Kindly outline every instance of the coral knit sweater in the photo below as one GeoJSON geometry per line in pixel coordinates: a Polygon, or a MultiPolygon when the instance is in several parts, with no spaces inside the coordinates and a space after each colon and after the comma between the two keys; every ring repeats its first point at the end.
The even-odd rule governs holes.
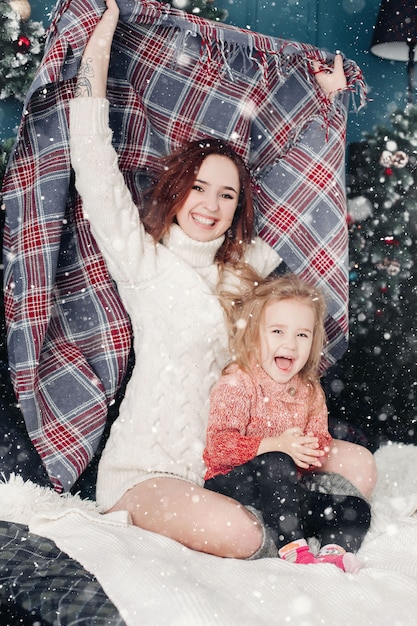
{"type": "Polygon", "coordinates": [[[231,372],[222,376],[212,391],[206,445],[203,456],[207,469],[205,481],[219,474],[226,474],[235,467],[247,462],[255,457],[261,440],[266,437],[278,436],[288,428],[299,427],[305,434],[311,432],[318,437],[319,446],[322,450],[330,445],[332,438],[328,431],[328,415],[324,393],[318,385],[314,388],[303,383],[299,376],[294,377],[289,383],[284,384],[278,383],[268,376],[262,368],[258,366],[253,377],[235,366],[231,372]]]}

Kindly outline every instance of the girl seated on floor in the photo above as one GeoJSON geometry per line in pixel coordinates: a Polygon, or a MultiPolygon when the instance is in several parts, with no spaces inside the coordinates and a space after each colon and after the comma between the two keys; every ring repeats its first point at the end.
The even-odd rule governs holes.
{"type": "Polygon", "coordinates": [[[205,488],[233,498],[260,513],[281,558],[300,564],[331,563],[347,572],[355,573],[362,567],[354,555],[370,525],[370,507],[354,486],[340,476],[351,495],[318,492],[306,486],[305,480],[311,472],[326,472],[326,464],[332,439],[328,429],[328,417],[325,396],[319,381],[319,366],[325,338],[324,324],[325,304],[321,294],[294,275],[286,275],[259,283],[238,301],[233,295],[223,294],[225,310],[229,312],[231,360],[211,393],[211,406],[204,457],[207,468],[205,488]],[[306,539],[313,536],[321,542],[321,548],[316,556],[310,549],[306,539]]]}

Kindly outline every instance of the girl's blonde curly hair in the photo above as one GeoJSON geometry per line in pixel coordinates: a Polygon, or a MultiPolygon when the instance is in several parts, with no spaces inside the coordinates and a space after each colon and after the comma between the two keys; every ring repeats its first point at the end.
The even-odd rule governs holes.
{"type": "Polygon", "coordinates": [[[326,335],[324,325],[326,310],[325,300],[321,292],[315,287],[311,286],[294,274],[286,274],[273,278],[261,279],[256,277],[241,295],[223,292],[219,295],[227,317],[229,332],[229,347],[232,359],[224,368],[225,373],[234,363],[250,374],[254,366],[259,360],[259,352],[260,340],[259,331],[265,309],[268,304],[285,300],[295,300],[311,307],[314,313],[315,320],[312,344],[309,358],[299,374],[305,383],[318,384],[320,376],[320,363],[326,340],[326,335]]]}

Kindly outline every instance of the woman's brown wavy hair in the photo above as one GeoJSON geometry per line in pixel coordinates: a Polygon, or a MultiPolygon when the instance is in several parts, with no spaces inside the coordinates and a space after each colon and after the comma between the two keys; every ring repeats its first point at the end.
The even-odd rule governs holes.
{"type": "Polygon", "coordinates": [[[220,264],[230,263],[236,265],[242,259],[246,245],[250,243],[254,235],[255,217],[250,173],[243,160],[228,143],[218,139],[209,137],[203,139],[190,142],[161,160],[161,171],[158,178],[147,192],[145,209],[142,217],[142,221],[147,232],[152,236],[156,243],[161,240],[175,220],[175,216],[187,197],[193,186],[198,170],[205,159],[210,155],[220,155],[229,158],[236,166],[239,174],[240,188],[238,203],[231,227],[226,234],[225,241],[217,252],[216,259],[220,264]]]}

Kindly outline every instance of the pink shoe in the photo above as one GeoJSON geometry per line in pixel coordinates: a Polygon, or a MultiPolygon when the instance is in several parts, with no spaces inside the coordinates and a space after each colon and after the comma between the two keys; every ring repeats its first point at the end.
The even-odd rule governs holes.
{"type": "Polygon", "coordinates": [[[279,550],[279,554],[280,558],[292,563],[303,564],[309,564],[316,563],[316,559],[313,554],[310,550],[305,540],[299,540],[288,544],[279,550]]]}
{"type": "Polygon", "coordinates": [[[327,563],[335,565],[347,573],[356,574],[362,568],[362,564],[357,559],[353,553],[347,552],[340,546],[330,544],[323,547],[319,552],[316,558],[316,563],[327,563]]]}

